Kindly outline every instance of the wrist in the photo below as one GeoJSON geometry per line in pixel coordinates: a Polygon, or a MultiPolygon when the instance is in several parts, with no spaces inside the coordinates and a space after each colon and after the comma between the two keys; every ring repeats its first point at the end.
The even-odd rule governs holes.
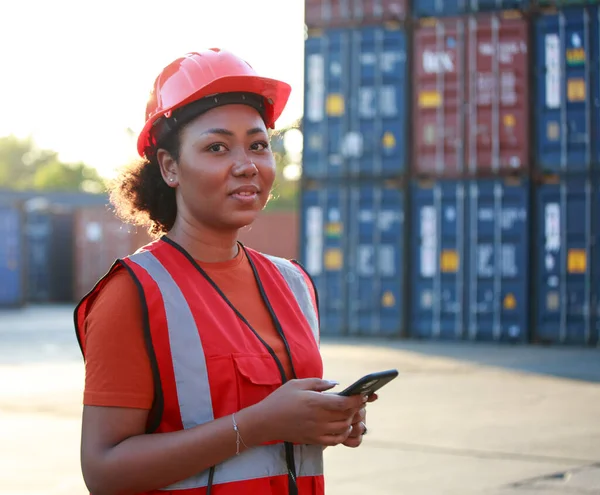
{"type": "Polygon", "coordinates": [[[272,434],[271,423],[268,418],[268,416],[262,409],[259,403],[241,410],[235,413],[235,418],[239,431],[244,443],[249,447],[253,447],[275,440],[272,434]]]}

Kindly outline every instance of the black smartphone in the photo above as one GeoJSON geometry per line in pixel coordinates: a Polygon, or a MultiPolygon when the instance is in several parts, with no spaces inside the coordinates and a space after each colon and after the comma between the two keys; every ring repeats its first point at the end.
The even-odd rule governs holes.
{"type": "Polygon", "coordinates": [[[370,395],[394,379],[398,376],[398,372],[396,369],[386,370],[386,371],[371,373],[361,378],[341,392],[339,392],[339,395],[348,396],[359,394],[365,394],[370,395]]]}

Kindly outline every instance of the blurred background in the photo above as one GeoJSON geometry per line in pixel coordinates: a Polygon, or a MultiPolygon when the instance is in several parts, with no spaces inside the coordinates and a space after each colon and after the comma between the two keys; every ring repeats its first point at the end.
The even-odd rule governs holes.
{"type": "Polygon", "coordinates": [[[79,472],[78,450],[83,368],[72,325],[72,309],[114,262],[150,241],[145,230],[118,221],[105,195],[106,182],[136,156],[135,143],[143,124],[146,99],[158,71],[181,54],[214,46],[228,49],[246,59],[259,73],[290,82],[294,91],[272,137],[278,172],[273,198],[259,219],[240,233],[243,243],[266,253],[301,260],[319,288],[324,360],[329,377],[346,383],[366,373],[394,366],[402,372],[373,407],[373,435],[358,451],[328,450],[328,493],[434,494],[451,493],[600,493],[600,1],[563,0],[332,0],[108,1],[96,5],[68,0],[24,1],[0,5],[0,397],[0,494],[86,494],[79,472]]]}

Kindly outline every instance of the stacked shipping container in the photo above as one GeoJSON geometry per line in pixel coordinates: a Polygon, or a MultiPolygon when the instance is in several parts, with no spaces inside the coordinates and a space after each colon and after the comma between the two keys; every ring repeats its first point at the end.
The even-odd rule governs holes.
{"type": "Polygon", "coordinates": [[[0,191],[0,307],[15,307],[30,303],[72,303],[84,295],[107,270],[116,257],[128,254],[149,240],[144,232],[137,231],[119,221],[107,208],[108,198],[104,196],[83,194],[0,191]]]}
{"type": "Polygon", "coordinates": [[[406,2],[306,0],[307,22],[303,176],[304,188],[301,227],[301,256],[320,289],[324,333],[398,335],[424,338],[598,343],[600,303],[600,253],[596,247],[600,230],[600,186],[596,174],[600,172],[600,17],[597,2],[494,0],[413,0],[410,10],[406,2]],[[393,312],[382,302],[393,302],[393,312]],[[360,226],[369,219],[371,228],[360,226]]]}
{"type": "Polygon", "coordinates": [[[301,259],[313,277],[319,290],[323,334],[350,334],[401,335],[404,309],[404,210],[405,194],[402,184],[407,165],[408,129],[408,38],[404,22],[408,13],[408,1],[310,1],[306,2],[306,22],[309,29],[305,58],[305,91],[302,212],[301,217],[301,259]]]}
{"type": "Polygon", "coordinates": [[[540,2],[546,5],[559,5],[559,9],[545,10],[535,19],[535,43],[538,56],[535,68],[536,92],[536,161],[537,165],[535,201],[537,231],[536,235],[537,253],[535,260],[537,290],[535,303],[536,329],[535,340],[543,342],[570,344],[594,344],[598,342],[600,302],[599,282],[600,256],[598,241],[600,230],[598,173],[600,162],[600,76],[599,69],[600,46],[599,7],[595,5],[582,5],[599,2],[547,2],[540,2]]]}
{"type": "Polygon", "coordinates": [[[529,219],[529,56],[528,23],[523,14],[515,11],[481,12],[496,7],[522,7],[521,2],[444,2],[417,2],[416,15],[435,13],[444,17],[416,19],[414,28],[413,73],[413,139],[411,200],[412,220],[409,334],[418,338],[524,341],[528,338],[529,219]]]}

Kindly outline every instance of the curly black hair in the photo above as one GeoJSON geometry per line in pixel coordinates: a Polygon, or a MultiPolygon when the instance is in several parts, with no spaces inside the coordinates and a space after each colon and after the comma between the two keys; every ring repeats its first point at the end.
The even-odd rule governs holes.
{"type": "MultiPolygon", "coordinates": [[[[116,215],[127,223],[146,228],[152,237],[158,237],[170,231],[174,224],[177,212],[175,189],[168,186],[162,177],[159,164],[155,153],[147,153],[148,158],[136,161],[122,168],[119,174],[108,186],[110,201],[114,207],[116,215]]],[[[175,161],[179,161],[180,147],[179,132],[175,132],[161,143],[160,148],[164,149],[169,152],[175,161]]]]}

